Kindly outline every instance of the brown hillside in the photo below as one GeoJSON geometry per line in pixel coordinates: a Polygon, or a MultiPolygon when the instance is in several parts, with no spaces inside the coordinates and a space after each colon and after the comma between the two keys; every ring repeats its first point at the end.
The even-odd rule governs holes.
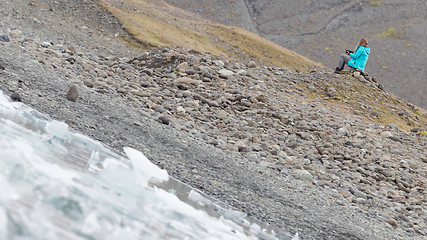
{"type": "Polygon", "coordinates": [[[103,2],[105,7],[115,15],[136,41],[130,44],[146,46],[169,46],[176,45],[197,50],[203,52],[209,52],[218,56],[225,55],[233,59],[237,59],[241,58],[250,59],[266,64],[270,64],[295,70],[306,72],[322,66],[311,60],[241,28],[237,27],[231,27],[207,22],[194,15],[160,1],[143,1],[129,0],[113,1],[107,0],[103,2]]]}

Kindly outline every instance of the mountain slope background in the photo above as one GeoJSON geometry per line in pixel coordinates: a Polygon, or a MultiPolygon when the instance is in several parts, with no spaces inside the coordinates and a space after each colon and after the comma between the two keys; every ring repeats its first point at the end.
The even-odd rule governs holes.
{"type": "Polygon", "coordinates": [[[407,1],[395,0],[357,0],[326,0],[322,1],[310,0],[299,1],[285,0],[264,1],[260,0],[203,0],[199,1],[181,0],[165,0],[170,4],[198,14],[213,21],[228,25],[236,25],[260,35],[272,41],[321,63],[331,69],[335,69],[338,56],[348,49],[353,49],[356,45],[360,38],[367,38],[372,51],[366,68],[367,72],[376,77],[385,87],[389,91],[423,108],[427,108],[427,98],[425,91],[427,84],[427,72],[424,64],[427,60],[425,52],[427,48],[427,22],[427,2],[423,0],[411,0],[407,1]]]}

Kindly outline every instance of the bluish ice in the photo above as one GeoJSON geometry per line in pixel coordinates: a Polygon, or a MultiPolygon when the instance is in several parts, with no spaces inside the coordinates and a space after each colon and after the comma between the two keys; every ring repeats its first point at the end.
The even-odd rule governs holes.
{"type": "Polygon", "coordinates": [[[124,156],[120,155],[88,137],[70,130],[65,123],[53,120],[21,103],[11,101],[0,91],[0,240],[39,240],[77,239],[81,240],[152,239],[170,240],[175,239],[183,240],[220,239],[232,240],[253,239],[299,239],[295,236],[274,230],[261,222],[247,217],[244,213],[230,209],[225,205],[186,185],[170,177],[166,171],[151,163],[140,151],[127,147],[123,148],[124,156]]]}

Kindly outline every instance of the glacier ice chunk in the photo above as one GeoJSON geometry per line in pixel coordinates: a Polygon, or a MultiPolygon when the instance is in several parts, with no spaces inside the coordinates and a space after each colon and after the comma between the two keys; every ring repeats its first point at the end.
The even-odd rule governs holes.
{"type": "Polygon", "coordinates": [[[138,180],[141,185],[146,186],[150,180],[156,182],[168,181],[169,177],[167,171],[158,167],[158,166],[150,162],[144,154],[139,151],[129,147],[124,147],[124,151],[129,159],[131,160],[134,171],[138,180]]]}
{"type": "Polygon", "coordinates": [[[8,239],[8,220],[7,215],[5,209],[4,209],[0,207],[0,239],[8,239]]]}
{"type": "Polygon", "coordinates": [[[65,140],[69,132],[68,127],[69,126],[65,123],[54,120],[48,122],[46,126],[45,131],[49,134],[53,136],[56,136],[57,138],[65,140]]]}
{"type": "Polygon", "coordinates": [[[209,205],[212,203],[210,200],[202,196],[201,194],[194,190],[191,190],[188,196],[189,200],[193,201],[202,206],[209,205]]]}

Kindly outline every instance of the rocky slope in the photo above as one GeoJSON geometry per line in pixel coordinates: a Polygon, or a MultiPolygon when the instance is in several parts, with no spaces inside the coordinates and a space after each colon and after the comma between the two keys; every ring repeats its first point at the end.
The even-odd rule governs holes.
{"type": "Polygon", "coordinates": [[[337,1],[333,0],[319,1],[314,0],[298,1],[290,1],[276,0],[272,1],[252,0],[239,0],[235,1],[215,0],[196,1],[180,0],[166,0],[170,4],[194,12],[214,21],[229,25],[240,26],[323,64],[329,68],[334,69],[337,61],[337,57],[347,49],[353,49],[359,40],[364,37],[368,39],[372,52],[367,67],[367,71],[375,75],[387,90],[422,107],[427,108],[427,97],[423,90],[427,85],[426,70],[421,63],[427,61],[425,54],[418,54],[427,50],[426,33],[426,20],[427,5],[425,1],[421,0],[402,1],[398,0],[363,0],[355,1],[345,0],[337,1]]]}
{"type": "Polygon", "coordinates": [[[103,142],[119,151],[125,146],[135,147],[143,152],[154,162],[168,170],[171,175],[217,198],[250,215],[292,233],[299,232],[303,239],[422,239],[427,235],[426,216],[427,153],[426,114],[423,110],[385,92],[369,77],[352,76],[347,74],[337,75],[321,70],[304,73],[285,68],[259,65],[246,59],[239,61],[218,57],[192,49],[173,47],[154,48],[141,51],[126,47],[116,36],[127,35],[115,18],[95,1],[45,1],[37,7],[31,1],[9,2],[1,12],[0,41],[0,88],[12,97],[69,124],[73,128],[103,142]],[[79,93],[73,97],[67,94],[72,85],[79,93]]]}

